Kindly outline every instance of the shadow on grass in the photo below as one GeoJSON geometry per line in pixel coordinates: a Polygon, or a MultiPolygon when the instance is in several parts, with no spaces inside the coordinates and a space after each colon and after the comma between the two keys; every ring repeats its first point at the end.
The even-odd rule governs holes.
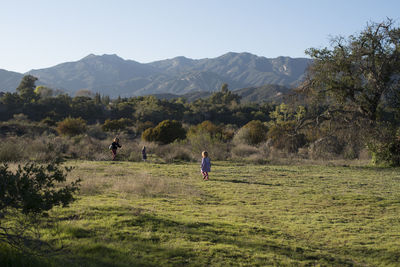
{"type": "Polygon", "coordinates": [[[206,182],[224,182],[228,183],[245,184],[263,185],[266,186],[279,186],[283,185],[279,183],[275,184],[270,183],[256,182],[257,181],[253,182],[244,180],[232,179],[233,180],[225,179],[211,179],[206,182]]]}
{"type": "Polygon", "coordinates": [[[6,245],[0,245],[0,266],[5,267],[14,267],[18,266],[35,267],[42,267],[51,266],[51,265],[48,260],[41,257],[39,257],[31,255],[27,255],[19,252],[11,248],[6,245]]]}
{"type": "MultiPolygon", "coordinates": [[[[179,256],[194,262],[200,263],[203,260],[216,257],[223,258],[224,264],[238,264],[238,262],[247,262],[248,257],[239,253],[235,253],[235,250],[246,251],[250,249],[252,255],[261,255],[269,252],[283,256],[295,261],[306,263],[316,262],[323,263],[327,263],[339,266],[354,266],[353,261],[343,256],[333,255],[319,251],[321,249],[304,248],[296,246],[292,247],[271,240],[274,239],[282,239],[282,233],[272,230],[258,227],[236,226],[231,224],[198,222],[194,223],[183,223],[175,220],[163,218],[147,214],[131,220],[127,220],[118,223],[113,227],[139,226],[154,232],[155,233],[179,233],[185,240],[196,243],[200,242],[206,245],[208,251],[202,251],[202,255],[198,255],[194,249],[186,247],[180,248],[179,256]],[[256,236],[258,240],[253,240],[252,236],[256,236]]],[[[166,248],[161,248],[160,243],[164,242],[159,239],[144,239],[133,236],[124,241],[132,242],[146,250],[149,253],[161,254],[176,257],[173,252],[166,248]]],[[[294,238],[285,236],[284,239],[292,239],[294,238]]],[[[258,262],[256,258],[253,258],[254,262],[258,262]]],[[[184,262],[175,262],[179,264],[184,264],[184,262]]]]}
{"type": "MultiPolygon", "coordinates": [[[[379,256],[382,251],[343,250],[328,251],[309,243],[305,246],[299,246],[296,237],[287,235],[278,230],[219,222],[183,222],[175,219],[161,217],[151,213],[141,213],[131,218],[115,222],[108,228],[100,231],[88,233],[77,228],[73,228],[71,233],[78,241],[77,245],[68,247],[72,251],[59,256],[53,261],[56,265],[79,266],[172,266],[193,265],[198,266],[219,265],[289,265],[289,261],[295,265],[311,265],[320,264],[324,266],[353,266],[362,264],[353,261],[351,257],[357,255],[357,259],[366,258],[371,254],[392,263],[399,257],[399,253],[387,251],[379,256]],[[277,262],[269,258],[271,254],[277,256],[277,262]],[[281,259],[289,259],[282,263],[281,259]],[[113,229],[111,234],[108,229],[113,229]]],[[[50,266],[47,262],[39,259],[29,264],[9,264],[3,266],[50,266]]]]}

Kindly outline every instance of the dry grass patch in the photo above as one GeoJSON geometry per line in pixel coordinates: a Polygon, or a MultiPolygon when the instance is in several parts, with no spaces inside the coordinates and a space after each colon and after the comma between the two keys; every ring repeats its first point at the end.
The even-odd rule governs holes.
{"type": "MultiPolygon", "coordinates": [[[[127,162],[82,162],[77,166],[78,163],[70,162],[65,165],[76,166],[70,175],[70,179],[80,178],[82,180],[81,184],[80,195],[88,196],[107,193],[116,193],[124,195],[124,197],[132,196],[151,197],[176,196],[179,195],[201,195],[195,187],[182,181],[184,177],[176,176],[160,175],[146,170],[146,168],[151,168],[151,164],[144,163],[140,163],[138,169],[138,164],[134,164],[127,162]],[[129,168],[134,165],[137,168],[129,168]]],[[[165,165],[165,168],[167,169],[171,166],[165,165]]]]}

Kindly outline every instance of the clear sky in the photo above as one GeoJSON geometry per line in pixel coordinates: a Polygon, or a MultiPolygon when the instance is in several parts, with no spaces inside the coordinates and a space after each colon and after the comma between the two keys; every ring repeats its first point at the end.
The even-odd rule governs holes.
{"type": "Polygon", "coordinates": [[[311,47],[328,47],[330,37],[340,35],[347,36],[361,31],[369,21],[379,22],[388,17],[400,22],[400,0],[201,0],[8,0],[0,0],[0,69],[21,72],[42,68],[50,67],[63,62],[76,61],[92,53],[97,55],[108,54],[116,54],[125,59],[129,59],[144,63],[180,56],[184,56],[195,59],[216,57],[229,52],[247,52],[270,58],[280,56],[305,57],[304,50],[311,47]]]}

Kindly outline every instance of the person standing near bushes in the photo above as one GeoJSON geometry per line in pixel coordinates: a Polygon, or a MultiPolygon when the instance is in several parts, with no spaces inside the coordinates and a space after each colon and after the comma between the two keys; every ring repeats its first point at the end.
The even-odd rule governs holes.
{"type": "Polygon", "coordinates": [[[146,161],[147,159],[146,148],[144,145],[141,152],[142,153],[142,157],[143,161],[146,161]]]}
{"type": "Polygon", "coordinates": [[[116,159],[117,149],[122,147],[119,143],[119,138],[117,137],[115,137],[111,145],[110,144],[110,149],[112,152],[113,157],[112,158],[113,162],[116,159]]]}
{"type": "Polygon", "coordinates": [[[208,153],[207,151],[203,151],[202,154],[201,171],[201,172],[203,176],[203,180],[209,180],[209,177],[208,172],[212,171],[211,170],[211,162],[209,156],[208,158],[208,153]]]}

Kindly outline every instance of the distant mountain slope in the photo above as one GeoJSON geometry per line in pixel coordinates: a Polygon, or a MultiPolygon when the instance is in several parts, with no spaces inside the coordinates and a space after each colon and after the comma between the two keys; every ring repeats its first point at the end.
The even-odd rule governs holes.
{"type": "Polygon", "coordinates": [[[270,102],[274,101],[279,102],[283,100],[281,99],[291,91],[292,90],[288,87],[279,85],[266,85],[264,86],[258,87],[242,88],[244,89],[235,90],[234,92],[242,97],[242,102],[270,102]]]}
{"type": "MultiPolygon", "coordinates": [[[[98,87],[105,87],[111,89],[120,82],[137,78],[145,78],[158,72],[151,67],[131,60],[125,60],[115,55],[106,55],[100,56],[90,55],[78,61],[63,63],[50,68],[29,71],[28,73],[39,78],[39,80],[49,86],[62,89],[70,93],[74,93],[81,89],[86,89],[93,90],[98,87]]],[[[111,90],[109,93],[112,94],[111,90]]]]}
{"type": "Polygon", "coordinates": [[[302,58],[279,57],[272,59],[261,57],[248,53],[235,53],[231,52],[216,58],[210,59],[193,60],[181,57],[154,62],[149,64],[155,68],[167,73],[175,75],[183,71],[203,71],[215,73],[224,78],[235,82],[240,87],[230,87],[234,89],[252,86],[259,86],[267,84],[275,84],[289,86],[296,85],[303,77],[306,68],[311,61],[310,59],[302,58]]]}
{"type": "MultiPolygon", "coordinates": [[[[125,97],[152,94],[163,94],[167,93],[181,95],[198,91],[205,91],[210,92],[218,90],[223,83],[228,83],[231,90],[274,84],[290,87],[299,83],[303,77],[306,68],[310,62],[310,59],[300,58],[280,57],[272,59],[261,57],[248,53],[228,53],[216,58],[195,60],[183,57],[178,57],[144,64],[131,60],[125,60],[115,55],[104,55],[100,56],[90,55],[78,61],[64,63],[45,69],[32,70],[27,73],[39,78],[38,84],[43,84],[56,89],[60,89],[72,95],[78,90],[85,89],[112,96],[121,96],[125,97]]],[[[0,75],[4,74],[4,77],[0,76],[0,90],[7,91],[14,91],[23,74],[13,73],[6,74],[4,70],[0,75]]]]}
{"type": "Polygon", "coordinates": [[[1,91],[6,92],[13,92],[18,86],[23,76],[23,74],[6,70],[0,69],[0,93],[1,91]]]}
{"type": "MultiPolygon", "coordinates": [[[[253,87],[234,90],[233,93],[238,94],[241,98],[241,103],[258,102],[258,103],[265,102],[281,102],[284,96],[285,96],[292,91],[289,87],[278,85],[267,85],[259,87],[253,87]]],[[[168,100],[181,97],[185,99],[189,102],[195,101],[201,98],[208,98],[214,92],[198,91],[181,95],[173,94],[151,94],[160,99],[166,99],[168,100]]]]}

